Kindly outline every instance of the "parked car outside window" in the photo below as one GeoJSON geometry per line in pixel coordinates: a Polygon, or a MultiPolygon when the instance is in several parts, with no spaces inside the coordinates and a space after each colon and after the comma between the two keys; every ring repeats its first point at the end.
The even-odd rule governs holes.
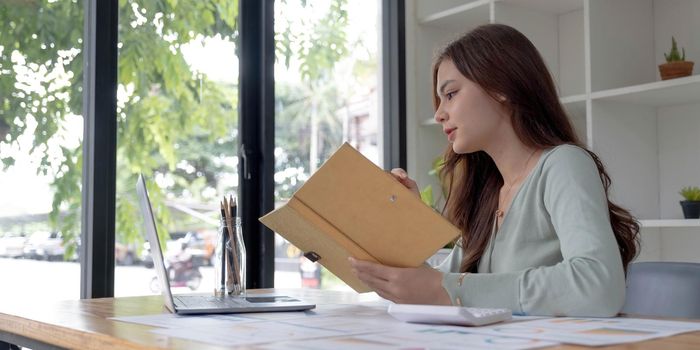
{"type": "Polygon", "coordinates": [[[11,233],[0,237],[0,257],[19,258],[23,256],[24,252],[24,247],[27,241],[27,238],[24,233],[16,234],[18,233],[11,233]]]}
{"type": "Polygon", "coordinates": [[[61,232],[51,232],[39,231],[30,236],[24,247],[23,255],[26,258],[53,261],[63,260],[65,249],[63,245],[63,240],[61,232]]]}

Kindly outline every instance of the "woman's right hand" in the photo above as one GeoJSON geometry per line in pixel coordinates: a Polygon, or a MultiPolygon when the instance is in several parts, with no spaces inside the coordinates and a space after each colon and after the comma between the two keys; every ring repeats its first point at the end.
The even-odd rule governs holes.
{"type": "Polygon", "coordinates": [[[403,185],[420,198],[420,192],[417,184],[413,179],[409,178],[407,173],[404,169],[400,168],[395,168],[390,171],[391,175],[396,179],[403,185]]]}

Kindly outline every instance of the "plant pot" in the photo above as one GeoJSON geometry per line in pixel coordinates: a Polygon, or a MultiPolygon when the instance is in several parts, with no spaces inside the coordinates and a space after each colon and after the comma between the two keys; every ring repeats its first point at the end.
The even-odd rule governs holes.
{"type": "Polygon", "coordinates": [[[677,78],[691,75],[692,74],[694,62],[690,61],[675,61],[673,62],[667,63],[659,65],[659,69],[660,75],[662,80],[677,78]]]}
{"type": "Polygon", "coordinates": [[[696,219],[700,218],[700,201],[690,201],[686,200],[684,201],[680,201],[685,219],[696,219]]]}

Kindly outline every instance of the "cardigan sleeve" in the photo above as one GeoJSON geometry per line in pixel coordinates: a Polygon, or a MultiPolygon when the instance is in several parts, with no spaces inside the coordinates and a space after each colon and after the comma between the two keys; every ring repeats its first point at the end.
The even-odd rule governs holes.
{"type": "Polygon", "coordinates": [[[610,222],[606,195],[595,163],[587,152],[575,146],[562,146],[554,150],[543,167],[542,174],[545,183],[542,196],[547,213],[560,244],[562,261],[552,266],[529,267],[521,271],[494,273],[474,273],[464,275],[458,272],[460,256],[454,252],[439,269],[443,272],[443,286],[455,304],[478,307],[508,307],[516,314],[562,316],[608,317],[617,314],[624,304],[625,292],[625,278],[618,246],[610,222]]]}

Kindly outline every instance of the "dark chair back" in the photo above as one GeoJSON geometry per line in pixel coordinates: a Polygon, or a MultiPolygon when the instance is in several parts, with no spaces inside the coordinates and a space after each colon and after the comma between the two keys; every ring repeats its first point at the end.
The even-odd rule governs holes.
{"type": "Polygon", "coordinates": [[[622,313],[651,316],[689,318],[700,318],[700,263],[662,262],[641,262],[628,265],[626,300],[622,313]]]}

